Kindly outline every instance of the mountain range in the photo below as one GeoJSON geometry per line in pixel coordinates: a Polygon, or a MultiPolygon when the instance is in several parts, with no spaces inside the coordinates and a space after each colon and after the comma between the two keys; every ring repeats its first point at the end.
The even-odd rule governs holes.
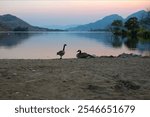
{"type": "MultiPolygon", "coordinates": [[[[67,30],[72,31],[82,31],[99,30],[106,30],[111,23],[115,20],[122,20],[124,22],[130,18],[132,17],[136,17],[140,20],[141,18],[147,14],[147,12],[143,10],[136,12],[130,15],[126,18],[125,19],[121,16],[117,14],[110,15],[103,18],[99,20],[92,23],[88,23],[88,24],[81,25],[69,28],[65,29],[67,30]]],[[[33,26],[19,18],[10,14],[5,14],[7,15],[0,15],[0,31],[62,31],[58,29],[52,29],[44,28],[33,26]]]]}
{"type": "Polygon", "coordinates": [[[1,15],[0,18],[0,31],[48,31],[50,30],[46,28],[42,28],[34,26],[31,25],[19,18],[10,14],[5,14],[7,15],[1,15]]]}
{"type": "Polygon", "coordinates": [[[148,13],[147,12],[143,10],[136,12],[130,15],[126,18],[125,19],[121,16],[117,14],[110,15],[103,18],[95,22],[82,25],[76,26],[78,27],[69,28],[66,30],[75,31],[83,31],[98,30],[106,30],[111,24],[114,20],[122,20],[124,22],[128,20],[129,18],[133,17],[137,17],[139,21],[143,16],[144,16],[148,13]]]}

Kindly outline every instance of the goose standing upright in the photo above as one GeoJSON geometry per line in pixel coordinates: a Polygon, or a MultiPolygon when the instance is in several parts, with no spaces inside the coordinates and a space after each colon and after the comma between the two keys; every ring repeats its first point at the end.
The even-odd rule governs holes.
{"type": "Polygon", "coordinates": [[[76,56],[78,58],[95,58],[95,57],[91,55],[84,52],[81,52],[81,50],[76,51],[78,52],[76,56]]]}
{"type": "Polygon", "coordinates": [[[58,52],[57,51],[57,55],[61,56],[60,57],[61,60],[62,58],[62,57],[65,53],[65,48],[67,45],[68,44],[64,44],[63,48],[64,49],[58,52]]]}

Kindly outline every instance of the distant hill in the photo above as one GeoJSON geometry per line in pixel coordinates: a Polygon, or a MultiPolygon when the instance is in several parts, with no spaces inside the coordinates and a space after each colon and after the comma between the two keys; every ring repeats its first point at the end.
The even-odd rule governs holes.
{"type": "Polygon", "coordinates": [[[31,25],[17,17],[9,14],[5,14],[7,15],[0,15],[0,31],[49,31],[49,29],[37,27],[31,25]]]}
{"type": "Polygon", "coordinates": [[[81,31],[93,30],[100,29],[106,29],[110,23],[111,24],[114,20],[122,20],[124,19],[120,16],[116,14],[112,14],[114,15],[107,16],[102,19],[95,22],[83,25],[78,26],[73,28],[69,28],[68,30],[72,30],[72,31],[76,30],[81,31]]]}
{"type": "MultiPolygon", "coordinates": [[[[65,30],[74,31],[83,31],[100,30],[106,30],[111,23],[115,20],[122,20],[123,22],[127,20],[132,17],[137,17],[139,20],[147,14],[147,12],[143,10],[136,12],[128,16],[127,18],[123,19],[124,18],[117,14],[110,15],[103,18],[95,22],[82,25],[80,25],[68,28],[65,30]]],[[[0,15],[0,31],[61,31],[63,30],[56,29],[52,29],[44,28],[33,26],[31,25],[19,18],[10,14],[5,14],[7,15],[0,15]]]]}
{"type": "Polygon", "coordinates": [[[115,20],[122,20],[123,22],[127,20],[132,17],[136,17],[140,20],[143,16],[147,14],[147,12],[143,10],[139,11],[130,15],[125,19],[117,14],[115,14],[108,16],[104,17],[104,18],[92,23],[87,24],[83,25],[80,25],[76,27],[70,28],[69,28],[66,30],[73,31],[85,31],[96,30],[100,29],[98,30],[105,30],[107,29],[110,24],[111,26],[111,23],[115,20]]]}
{"type": "Polygon", "coordinates": [[[139,19],[137,20],[139,20],[146,16],[147,14],[148,13],[144,10],[143,10],[136,12],[128,16],[125,20],[125,21],[132,17],[135,17],[139,19]]]}

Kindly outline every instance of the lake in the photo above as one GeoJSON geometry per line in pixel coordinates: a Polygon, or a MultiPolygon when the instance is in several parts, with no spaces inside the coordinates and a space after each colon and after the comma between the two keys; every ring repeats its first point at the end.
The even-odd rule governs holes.
{"type": "Polygon", "coordinates": [[[66,50],[65,49],[66,53],[63,57],[64,58],[76,58],[76,54],[79,49],[90,54],[98,56],[111,56],[109,55],[117,56],[122,53],[131,53],[138,54],[144,56],[150,56],[150,41],[144,41],[140,39],[131,39],[113,36],[111,33],[107,32],[32,32],[16,33],[6,32],[8,33],[1,32],[0,35],[0,59],[51,59],[58,58],[60,57],[55,54],[60,50],[62,50],[63,46],[63,44],[67,43],[66,50]]]}

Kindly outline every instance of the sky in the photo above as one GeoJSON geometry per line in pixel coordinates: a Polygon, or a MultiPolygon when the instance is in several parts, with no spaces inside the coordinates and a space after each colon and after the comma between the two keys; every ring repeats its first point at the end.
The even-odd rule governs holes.
{"type": "Polygon", "coordinates": [[[33,25],[38,26],[48,27],[49,26],[55,26],[59,25],[60,26],[85,24],[88,23],[93,22],[102,18],[108,15],[114,14],[118,14],[124,17],[124,18],[133,13],[140,10],[146,10],[150,8],[150,0],[0,0],[0,15],[9,14],[11,14],[16,16],[33,25]]]}

